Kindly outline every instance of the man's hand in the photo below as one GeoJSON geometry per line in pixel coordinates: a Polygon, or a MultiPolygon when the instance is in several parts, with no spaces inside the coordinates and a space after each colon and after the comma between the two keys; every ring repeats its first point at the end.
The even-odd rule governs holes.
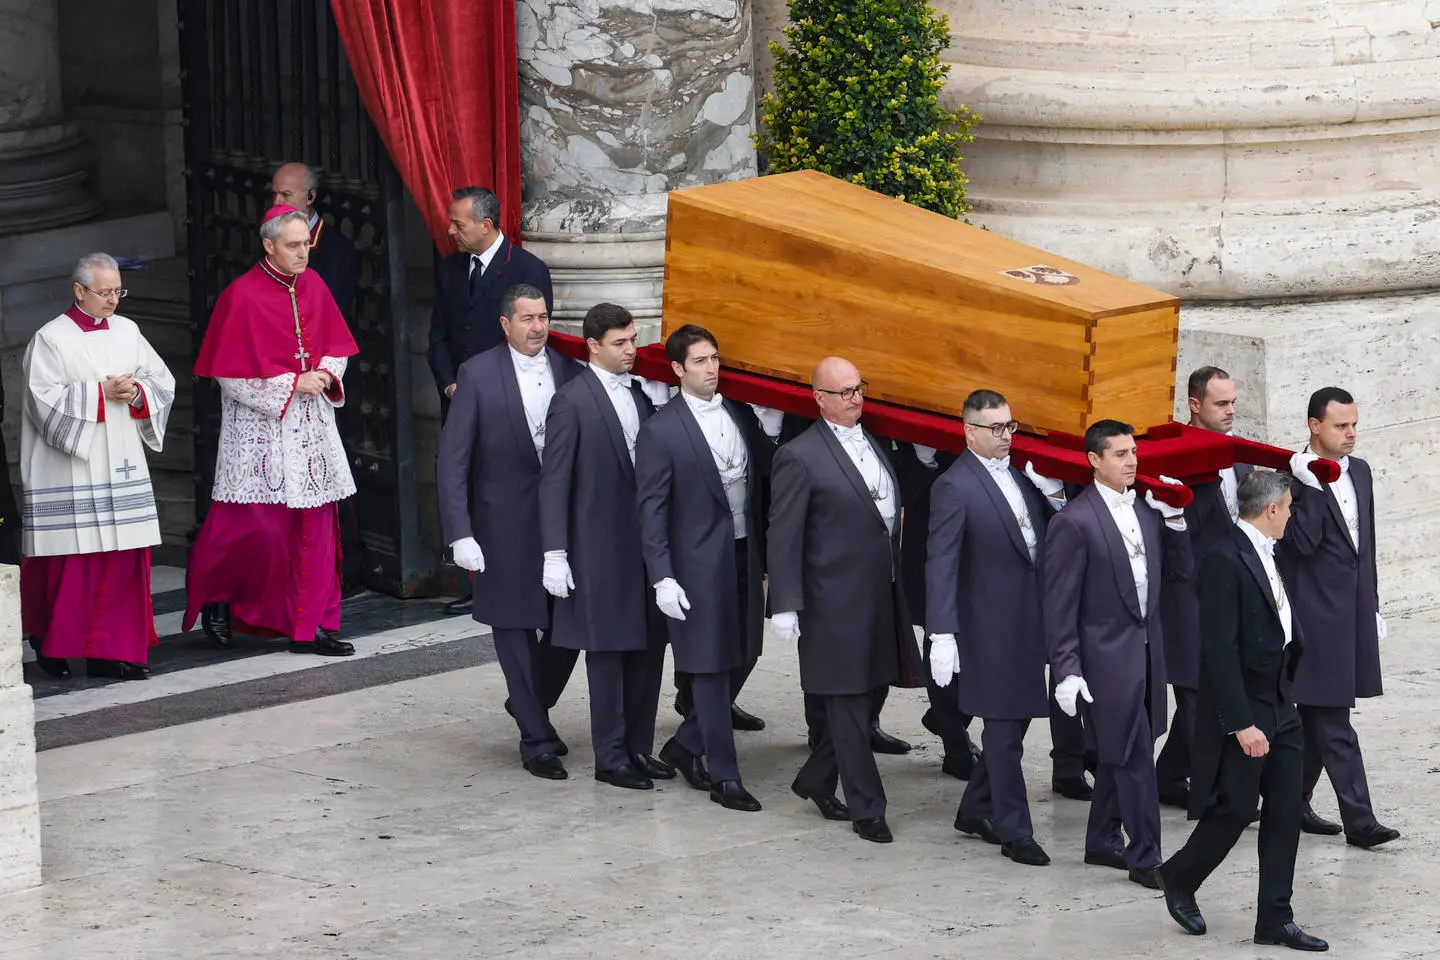
{"type": "Polygon", "coordinates": [[[561,599],[567,598],[575,586],[566,551],[557,550],[545,552],[542,576],[542,583],[545,590],[552,595],[561,599]]]}
{"type": "MultiPolygon", "coordinates": [[[[1145,502],[1158,512],[1167,521],[1177,521],[1184,519],[1184,508],[1170,505],[1156,498],[1151,490],[1145,493],[1145,502]]],[[[1182,486],[1179,480],[1161,475],[1158,479],[1167,484],[1177,486],[1182,486]]]]}
{"type": "Polygon", "coordinates": [[[1269,750],[1268,740],[1262,731],[1253,725],[1234,733],[1246,756],[1254,758],[1258,758],[1266,756],[1269,750]]]}
{"type": "Polygon", "coordinates": [[[918,460],[921,464],[929,469],[933,470],[938,468],[936,448],[931,447],[916,443],[912,443],[911,445],[918,460]]]}
{"type": "Polygon", "coordinates": [[[1062,711],[1068,716],[1073,717],[1077,715],[1077,696],[1084,699],[1085,703],[1094,703],[1093,698],[1084,679],[1077,675],[1071,675],[1064,678],[1056,687],[1055,698],[1062,711]]]}
{"type": "Polygon", "coordinates": [[[453,383],[444,389],[444,394],[447,399],[452,398],[457,388],[457,383],[453,383]]]}
{"type": "Polygon", "coordinates": [[[312,370],[301,373],[297,376],[295,388],[297,393],[307,396],[314,396],[323,393],[328,387],[329,379],[328,375],[320,371],[312,370]]]}
{"type": "Polygon", "coordinates": [[[657,607],[669,618],[681,621],[687,620],[684,611],[690,609],[690,604],[683,588],[672,578],[666,578],[655,584],[657,607]]]}
{"type": "Polygon", "coordinates": [[[129,404],[135,399],[140,389],[130,373],[112,376],[107,376],[104,385],[104,393],[107,400],[129,404]]]}
{"type": "Polygon", "coordinates": [[[772,628],[778,639],[787,642],[795,642],[800,636],[800,630],[797,612],[783,612],[774,614],[771,619],[772,628]]]}
{"type": "Polygon", "coordinates": [[[778,438],[781,432],[784,414],[779,410],[751,403],[750,407],[754,412],[766,436],[773,440],[778,438]]]}
{"type": "Polygon", "coordinates": [[[1041,494],[1048,498],[1057,498],[1063,496],[1064,482],[1058,479],[1046,477],[1038,473],[1035,469],[1033,462],[1027,462],[1024,469],[1025,475],[1041,494]]]}
{"type": "Polygon", "coordinates": [[[1318,491],[1323,489],[1320,481],[1309,468],[1311,463],[1318,459],[1318,456],[1308,451],[1299,451],[1292,455],[1289,466],[1291,474],[1304,485],[1318,491]]]}
{"type": "Polygon", "coordinates": [[[477,541],[472,537],[467,537],[456,541],[451,545],[456,565],[470,572],[485,572],[485,561],[483,553],[477,541]]]}
{"type": "Polygon", "coordinates": [[[937,686],[944,687],[948,686],[955,675],[960,672],[957,643],[954,634],[943,633],[930,635],[931,644],[929,661],[932,676],[937,686]]]}
{"type": "Polygon", "coordinates": [[[1388,628],[1385,621],[1377,611],[1376,616],[1377,639],[1384,641],[1388,636],[1388,628]]]}

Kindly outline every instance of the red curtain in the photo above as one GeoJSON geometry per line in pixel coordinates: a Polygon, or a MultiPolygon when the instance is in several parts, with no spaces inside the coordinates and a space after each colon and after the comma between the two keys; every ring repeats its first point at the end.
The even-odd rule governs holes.
{"type": "Polygon", "coordinates": [[[446,252],[453,248],[446,234],[451,189],[476,184],[492,189],[499,198],[503,222],[499,225],[511,239],[519,239],[521,197],[518,72],[514,0],[332,0],[331,5],[343,44],[365,106],[403,180],[415,198],[437,247],[446,252]]]}

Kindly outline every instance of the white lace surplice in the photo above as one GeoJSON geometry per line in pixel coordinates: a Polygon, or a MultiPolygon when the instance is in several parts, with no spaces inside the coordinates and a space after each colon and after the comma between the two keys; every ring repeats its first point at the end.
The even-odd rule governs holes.
{"type": "Polygon", "coordinates": [[[329,395],[305,396],[295,393],[296,374],[250,379],[218,378],[222,395],[222,425],[212,500],[244,504],[282,504],[295,509],[310,508],[341,500],[355,493],[356,488],[336,426],[334,408],[344,405],[342,378],[347,366],[347,358],[323,357],[319,366],[335,378],[329,395]]]}

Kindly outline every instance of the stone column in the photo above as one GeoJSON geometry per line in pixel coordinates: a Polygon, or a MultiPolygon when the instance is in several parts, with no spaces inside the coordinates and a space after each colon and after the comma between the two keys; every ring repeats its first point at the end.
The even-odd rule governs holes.
{"type": "Polygon", "coordinates": [[[749,0],[518,0],[517,9],[521,87],[521,129],[524,181],[523,244],[549,264],[555,285],[555,318],[572,330],[593,303],[609,300],[633,311],[646,341],[658,338],[663,272],[667,191],[755,175],[751,26],[749,0]]]}
{"type": "Polygon", "coordinates": [[[1068,0],[933,0],[951,19],[949,98],[984,115],[966,160],[975,221],[1006,235],[1182,296],[1179,377],[1203,362],[1224,365],[1241,380],[1240,433],[1288,446],[1305,442],[1305,399],[1318,386],[1344,385],[1361,404],[1362,434],[1357,454],[1375,463],[1382,602],[1396,611],[1434,605],[1426,573],[1440,557],[1440,480],[1423,466],[1440,447],[1440,395],[1432,388],[1440,369],[1434,346],[1440,336],[1440,33],[1438,0],[1094,0],[1079,8],[1068,0]]]}
{"type": "Polygon", "coordinates": [[[0,895],[40,884],[41,858],[39,831],[39,808],[36,778],[33,700],[29,686],[23,681],[21,671],[21,641],[18,567],[0,563],[0,895]]]}
{"type": "MultiPolygon", "coordinates": [[[[99,203],[84,189],[94,158],[92,147],[84,140],[75,124],[66,121],[63,115],[56,0],[0,0],[0,235],[35,231],[84,220],[99,212],[99,203]]],[[[86,44],[105,42],[102,37],[76,38],[86,44]]]]}

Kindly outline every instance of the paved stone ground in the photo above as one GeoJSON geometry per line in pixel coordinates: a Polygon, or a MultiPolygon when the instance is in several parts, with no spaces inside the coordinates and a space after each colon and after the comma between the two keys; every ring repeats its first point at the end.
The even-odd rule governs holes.
{"type": "MultiPolygon", "coordinates": [[[[1254,830],[1201,894],[1211,934],[1188,938],[1167,917],[1162,900],[1113,871],[1080,863],[1086,805],[1051,797],[1044,723],[1034,725],[1026,761],[1038,838],[1057,861],[1048,868],[1020,867],[950,827],[962,785],[938,773],[938,749],[920,727],[921,694],[901,691],[885,709],[886,728],[924,746],[906,757],[881,757],[896,843],[868,844],[790,795],[786,787],[805,754],[794,650],[772,639],[742,704],[770,721],[765,733],[741,735],[741,769],[766,809],[754,815],[725,811],[681,783],[645,793],[616,790],[592,781],[582,671],[556,714],[572,749],[568,782],[541,782],[520,770],[497,665],[489,664],[42,752],[40,764],[46,883],[36,890],[0,898],[0,957],[125,960],[204,957],[373,960],[512,957],[783,958],[1252,958],[1285,954],[1250,942],[1255,891],[1254,830]]],[[[1405,837],[1372,853],[1332,838],[1302,837],[1295,906],[1302,925],[1331,941],[1333,955],[1378,960],[1440,956],[1440,803],[1439,616],[1394,620],[1385,645],[1387,694],[1356,713],[1379,817],[1405,837]]],[[[1179,811],[1165,810],[1165,850],[1174,850],[1188,830],[1179,811]]],[[[667,696],[661,719],[661,738],[676,726],[667,696]]],[[[1316,806],[1333,817],[1334,797],[1325,789],[1316,806]]]]}

